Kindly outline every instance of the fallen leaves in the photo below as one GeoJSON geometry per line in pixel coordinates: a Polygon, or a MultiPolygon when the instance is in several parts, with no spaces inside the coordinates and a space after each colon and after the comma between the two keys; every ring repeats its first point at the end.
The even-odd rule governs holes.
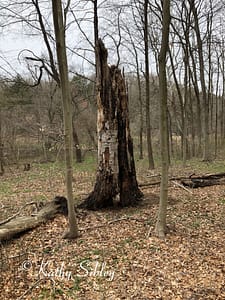
{"type": "MultiPolygon", "coordinates": [[[[169,232],[164,242],[154,236],[154,227],[158,203],[159,187],[153,187],[144,190],[145,198],[140,206],[121,210],[106,210],[95,212],[79,211],[78,216],[79,228],[84,229],[80,238],[74,241],[61,240],[61,236],[67,226],[67,221],[62,215],[13,241],[2,245],[0,250],[1,260],[0,266],[2,299],[77,299],[81,300],[120,299],[154,300],[159,299],[171,300],[204,299],[225,299],[225,253],[224,248],[225,210],[223,185],[194,190],[192,195],[175,185],[169,192],[168,223],[169,232]],[[56,271],[61,268],[61,276],[56,276],[56,271]],[[109,275],[114,272],[113,280],[109,280],[109,275]],[[46,273],[41,267],[46,262],[46,273]],[[70,271],[72,275],[72,279],[67,276],[70,271]],[[54,276],[47,276],[51,271],[54,276]]],[[[27,174],[15,185],[9,183],[16,179],[12,175],[4,179],[8,186],[8,194],[4,193],[2,199],[1,220],[17,212],[23,204],[44,195],[46,200],[50,200],[57,194],[63,191],[63,178],[61,174],[54,185],[54,177],[43,180],[45,172],[43,170],[39,179],[38,170],[29,185],[29,192],[24,192],[28,187],[26,183],[32,179],[27,174]],[[51,180],[51,189],[48,188],[51,180]]],[[[87,193],[91,191],[93,175],[87,172],[74,174],[74,192],[77,197],[83,193],[87,193]]]]}

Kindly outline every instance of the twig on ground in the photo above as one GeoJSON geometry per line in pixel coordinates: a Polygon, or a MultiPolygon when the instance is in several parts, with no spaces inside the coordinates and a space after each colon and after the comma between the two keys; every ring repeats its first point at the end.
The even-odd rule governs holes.
{"type": "Polygon", "coordinates": [[[172,181],[172,183],[181,188],[188,192],[188,193],[193,194],[193,192],[189,189],[188,189],[181,184],[175,181],[172,181]]]}
{"type": "Polygon", "coordinates": [[[149,238],[151,236],[153,228],[153,226],[150,226],[149,230],[146,236],[146,238],[149,238]]]}
{"type": "Polygon", "coordinates": [[[22,210],[26,207],[30,205],[35,205],[37,209],[37,202],[30,202],[28,203],[27,203],[23,206],[21,207],[19,211],[10,217],[5,220],[1,221],[0,224],[1,225],[8,223],[10,221],[20,214],[22,210]]]}
{"type": "Polygon", "coordinates": [[[40,283],[38,282],[40,282],[44,279],[42,278],[38,279],[31,287],[30,285],[30,288],[25,291],[17,300],[19,300],[24,299],[24,295],[25,296],[35,287],[40,283]]]}

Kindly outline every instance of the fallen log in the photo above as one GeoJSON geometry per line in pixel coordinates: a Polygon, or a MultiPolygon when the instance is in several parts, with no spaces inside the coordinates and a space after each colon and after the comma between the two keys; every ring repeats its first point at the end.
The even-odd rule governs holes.
{"type": "MultiPolygon", "coordinates": [[[[200,175],[196,176],[195,174],[191,174],[191,175],[187,177],[188,176],[173,177],[169,178],[169,181],[179,181],[183,186],[191,188],[196,188],[209,186],[216,185],[221,185],[225,184],[225,172],[221,172],[223,173],[208,174],[199,176],[200,175]]],[[[144,183],[139,184],[139,187],[144,188],[150,186],[159,185],[161,181],[159,181],[161,180],[144,183]]]]}
{"type": "Polygon", "coordinates": [[[13,219],[9,218],[5,221],[0,222],[3,224],[0,227],[0,242],[3,241],[9,240],[40,225],[53,218],[58,214],[62,214],[66,215],[68,214],[67,205],[67,198],[58,196],[51,201],[47,203],[37,212],[33,215],[29,216],[20,216],[13,219]]]}
{"type": "MultiPolygon", "coordinates": [[[[140,188],[144,188],[149,186],[160,185],[161,181],[162,180],[157,180],[159,181],[153,181],[149,182],[141,183],[139,185],[140,188]]],[[[172,181],[181,181],[183,178],[184,180],[190,178],[186,176],[180,176],[178,177],[172,177],[167,180],[172,181]]],[[[156,176],[160,178],[161,176],[162,175],[158,175],[156,176]]]]}
{"type": "Polygon", "coordinates": [[[221,185],[225,184],[225,173],[218,173],[216,174],[211,174],[207,175],[190,177],[191,178],[181,180],[181,184],[184,186],[192,188],[197,188],[210,186],[217,185],[221,185]]]}

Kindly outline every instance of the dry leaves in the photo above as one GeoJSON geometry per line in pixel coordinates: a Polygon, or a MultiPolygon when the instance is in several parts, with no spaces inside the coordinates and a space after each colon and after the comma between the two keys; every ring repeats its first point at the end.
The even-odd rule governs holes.
{"type": "MultiPolygon", "coordinates": [[[[80,238],[74,241],[61,240],[61,237],[67,225],[66,219],[61,216],[18,238],[1,246],[0,276],[1,293],[2,299],[82,299],[86,300],[101,299],[124,299],[151,300],[162,299],[168,300],[189,299],[225,299],[225,249],[224,242],[225,220],[225,195],[224,186],[215,186],[208,188],[194,190],[192,195],[177,186],[172,186],[169,190],[168,224],[169,232],[165,241],[158,240],[153,234],[158,201],[159,187],[144,188],[145,198],[140,207],[92,212],[79,211],[78,217],[79,225],[82,234],[80,238]]],[[[58,169],[44,169],[37,166],[31,172],[10,174],[2,179],[1,185],[6,187],[1,193],[1,208],[0,219],[5,219],[18,211],[21,206],[30,201],[44,201],[51,200],[56,194],[65,195],[63,173],[58,169]]],[[[82,194],[90,192],[93,185],[94,175],[84,171],[74,173],[74,192],[77,197],[82,194]]],[[[28,206],[24,214],[30,213],[28,206]]]]}

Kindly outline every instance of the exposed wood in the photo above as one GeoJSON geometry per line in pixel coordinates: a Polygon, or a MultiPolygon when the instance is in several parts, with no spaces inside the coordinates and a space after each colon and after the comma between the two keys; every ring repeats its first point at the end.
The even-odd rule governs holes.
{"type": "Polygon", "coordinates": [[[14,219],[12,219],[8,222],[6,224],[4,220],[3,224],[0,227],[0,241],[2,241],[9,240],[18,235],[32,229],[53,218],[59,213],[64,213],[62,214],[67,215],[68,212],[67,207],[67,199],[63,197],[58,197],[57,195],[53,201],[49,202],[40,209],[35,215],[29,216],[21,216],[14,219]]]}
{"type": "Polygon", "coordinates": [[[136,174],[133,151],[133,142],[130,134],[128,106],[128,98],[125,79],[120,69],[116,66],[109,66],[107,62],[108,53],[102,41],[99,38],[96,49],[97,53],[96,58],[97,71],[96,90],[98,109],[97,125],[98,139],[98,167],[95,186],[93,191],[78,207],[94,210],[114,206],[114,205],[123,207],[136,204],[142,196],[142,192],[139,190],[136,178],[136,174]]]}

